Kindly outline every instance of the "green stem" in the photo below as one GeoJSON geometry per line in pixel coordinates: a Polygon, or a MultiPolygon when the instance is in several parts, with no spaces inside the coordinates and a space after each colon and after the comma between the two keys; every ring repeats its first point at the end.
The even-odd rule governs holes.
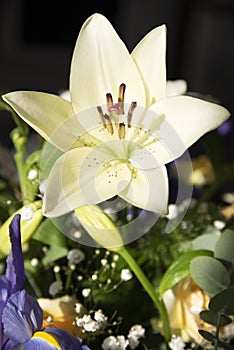
{"type": "Polygon", "coordinates": [[[19,178],[21,192],[23,204],[25,205],[28,203],[27,196],[27,185],[26,180],[27,182],[24,166],[24,156],[23,152],[17,152],[17,150],[14,156],[15,161],[19,178]]]}
{"type": "Polygon", "coordinates": [[[171,338],[171,332],[168,317],[167,311],[164,303],[162,299],[159,295],[155,288],[150,282],[142,270],[128,251],[124,246],[122,246],[117,251],[121,256],[127,263],[138,279],[139,281],[142,285],[144,289],[148,294],[150,296],[154,303],[157,308],[162,320],[163,324],[164,336],[166,341],[169,342],[171,338]]]}
{"type": "Polygon", "coordinates": [[[68,269],[65,285],[65,291],[68,292],[71,284],[71,282],[73,271],[71,268],[68,268],[68,269]]]}

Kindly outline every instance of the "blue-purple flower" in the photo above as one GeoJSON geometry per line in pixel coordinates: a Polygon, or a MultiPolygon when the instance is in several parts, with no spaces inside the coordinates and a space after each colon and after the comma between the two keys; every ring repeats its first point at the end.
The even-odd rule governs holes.
{"type": "Polygon", "coordinates": [[[80,339],[75,337],[66,331],[61,329],[53,328],[42,329],[43,316],[43,312],[38,303],[33,297],[28,294],[24,288],[25,282],[24,262],[21,245],[20,222],[20,215],[16,215],[11,222],[10,227],[11,250],[7,260],[6,276],[0,276],[0,348],[3,350],[29,350],[33,349],[38,350],[89,350],[87,346],[83,345],[80,339]]]}

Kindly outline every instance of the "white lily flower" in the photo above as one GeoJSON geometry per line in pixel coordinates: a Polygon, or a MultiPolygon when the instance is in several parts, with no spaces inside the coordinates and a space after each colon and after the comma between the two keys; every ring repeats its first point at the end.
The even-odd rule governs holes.
{"type": "Polygon", "coordinates": [[[96,204],[118,195],[128,202],[136,206],[153,212],[165,214],[167,210],[168,190],[168,179],[165,164],[178,157],[193,143],[206,132],[217,127],[229,117],[229,112],[223,107],[187,96],[178,96],[166,97],[166,67],[165,63],[166,41],[166,26],[162,25],[149,32],[130,54],[107,19],[99,14],[94,14],[84,24],[78,37],[71,64],[70,85],[71,102],[59,96],[38,92],[28,92],[24,91],[8,93],[2,97],[19,115],[45,139],[64,152],[56,161],[49,175],[44,198],[44,211],[47,216],[54,217],[62,215],[74,209],[85,205],[96,204]]]}

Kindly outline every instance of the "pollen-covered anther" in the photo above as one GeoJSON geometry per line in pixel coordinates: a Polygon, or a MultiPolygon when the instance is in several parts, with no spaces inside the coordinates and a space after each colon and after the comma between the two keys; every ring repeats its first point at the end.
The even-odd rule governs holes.
{"type": "Polygon", "coordinates": [[[123,82],[119,87],[118,102],[120,106],[121,110],[121,114],[124,114],[124,98],[126,86],[123,82]]]}
{"type": "Polygon", "coordinates": [[[119,139],[124,139],[125,137],[125,124],[123,123],[119,123],[118,133],[119,139]]]}
{"type": "Polygon", "coordinates": [[[106,100],[108,108],[108,111],[113,105],[113,101],[112,94],[111,93],[107,93],[106,96],[106,100]]]}
{"type": "Polygon", "coordinates": [[[127,119],[128,127],[129,128],[131,128],[131,124],[132,118],[134,111],[137,106],[137,102],[132,102],[129,108],[128,113],[127,119]]]}

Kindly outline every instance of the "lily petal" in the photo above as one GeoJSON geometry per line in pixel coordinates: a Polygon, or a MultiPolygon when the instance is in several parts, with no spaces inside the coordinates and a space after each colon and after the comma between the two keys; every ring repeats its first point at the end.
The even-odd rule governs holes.
{"type": "Polygon", "coordinates": [[[181,79],[176,79],[178,80],[168,80],[166,83],[166,95],[167,97],[172,96],[182,95],[186,93],[187,89],[187,83],[185,80],[181,79]]]}
{"type": "Polygon", "coordinates": [[[156,28],[147,34],[140,42],[132,52],[132,56],[140,72],[145,85],[146,95],[147,98],[146,103],[147,108],[152,104],[166,97],[166,27],[167,26],[163,25],[156,28]]]}
{"type": "Polygon", "coordinates": [[[168,180],[166,168],[163,166],[156,169],[143,171],[134,169],[134,177],[127,188],[118,195],[128,202],[137,207],[160,214],[167,214],[168,194],[168,180]]]}
{"type": "Polygon", "coordinates": [[[93,149],[88,147],[73,149],[63,154],[55,163],[50,173],[47,183],[46,191],[43,204],[45,215],[52,217],[60,216],[71,211],[76,208],[86,205],[99,203],[105,200],[113,197],[124,189],[128,184],[131,178],[131,173],[127,164],[121,162],[110,154],[100,148],[93,149]]]}
{"type": "Polygon", "coordinates": [[[118,90],[121,83],[126,84],[125,101],[129,103],[136,101],[141,105],[145,105],[145,93],[143,84],[139,72],[132,59],[126,47],[119,37],[110,23],[105,17],[99,14],[95,14],[86,20],[82,28],[78,37],[73,55],[71,66],[70,83],[71,101],[76,112],[95,106],[106,103],[106,93],[111,93],[113,98],[114,102],[118,102],[118,90]]]}
{"type": "Polygon", "coordinates": [[[189,147],[207,132],[216,128],[224,122],[230,115],[229,111],[225,108],[219,105],[195,98],[187,96],[175,96],[166,98],[151,106],[149,110],[152,110],[162,117],[162,122],[157,130],[151,131],[154,136],[159,138],[160,142],[155,143],[151,148],[157,156],[158,164],[165,164],[177,158],[183,154],[185,150],[189,147]]]}
{"type": "Polygon", "coordinates": [[[15,292],[24,288],[25,284],[25,278],[24,263],[21,244],[20,223],[20,215],[18,214],[14,216],[9,228],[11,244],[12,248],[7,258],[7,262],[6,277],[10,284],[10,294],[15,292]]]}
{"type": "Polygon", "coordinates": [[[3,100],[9,104],[24,121],[28,124],[45,139],[50,142],[62,151],[67,150],[76,140],[80,132],[79,126],[73,111],[71,103],[60,97],[55,95],[40,92],[16,91],[2,96],[3,100]]]}

